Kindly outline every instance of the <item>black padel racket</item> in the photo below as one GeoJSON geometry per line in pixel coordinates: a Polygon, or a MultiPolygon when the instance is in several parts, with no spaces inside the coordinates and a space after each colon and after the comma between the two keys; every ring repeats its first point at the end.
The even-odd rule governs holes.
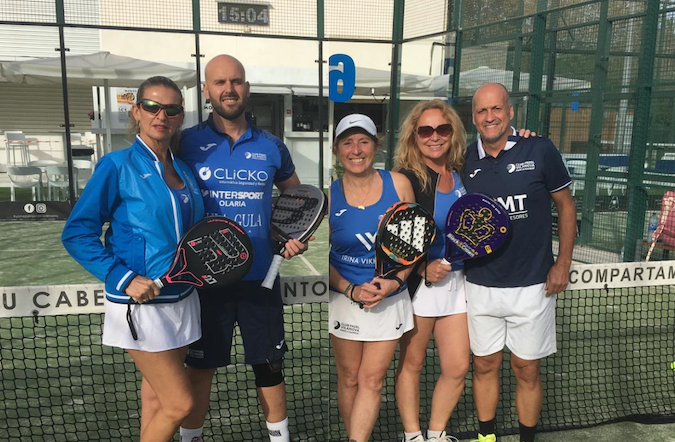
{"type": "Polygon", "coordinates": [[[327,200],[324,193],[315,186],[301,184],[285,189],[277,200],[271,215],[271,236],[275,244],[275,255],[265,278],[261,286],[268,289],[272,288],[282,262],[285,243],[291,239],[297,239],[302,242],[306,241],[313,234],[320,224],[327,211],[327,200]]]}
{"type": "Polygon", "coordinates": [[[444,259],[446,263],[451,263],[456,261],[482,257],[491,254],[501,247],[508,235],[509,227],[509,216],[504,207],[489,196],[481,193],[469,193],[459,198],[451,207],[446,218],[445,233],[445,255],[444,259]]]}
{"type": "Polygon", "coordinates": [[[169,284],[189,284],[197,287],[212,288],[217,288],[240,281],[248,272],[253,262],[253,250],[251,240],[241,226],[232,220],[224,217],[206,217],[198,222],[184,234],[177,248],[176,255],[170,270],[161,278],[154,280],[155,284],[160,288],[169,284]]]}
{"type": "Polygon", "coordinates": [[[425,256],[435,237],[436,231],[433,216],[417,203],[399,202],[389,208],[380,221],[378,228],[375,244],[376,257],[375,264],[377,277],[388,278],[403,269],[416,263],[425,256]]]}

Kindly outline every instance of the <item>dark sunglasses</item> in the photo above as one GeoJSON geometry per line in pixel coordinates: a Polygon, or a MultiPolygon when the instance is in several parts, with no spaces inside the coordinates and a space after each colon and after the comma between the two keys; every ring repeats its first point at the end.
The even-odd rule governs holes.
{"type": "Polygon", "coordinates": [[[453,131],[451,124],[443,124],[434,128],[430,126],[421,126],[417,128],[417,134],[422,138],[430,138],[435,131],[440,137],[448,137],[453,131]]]}
{"type": "Polygon", "coordinates": [[[142,109],[149,113],[155,115],[163,109],[169,118],[174,118],[178,116],[183,113],[183,106],[176,104],[163,104],[147,99],[142,99],[139,104],[142,109]]]}

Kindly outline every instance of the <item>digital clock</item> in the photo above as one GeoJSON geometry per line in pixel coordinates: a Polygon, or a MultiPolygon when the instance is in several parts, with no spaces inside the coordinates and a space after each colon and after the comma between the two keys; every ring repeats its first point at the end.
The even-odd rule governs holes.
{"type": "Polygon", "coordinates": [[[229,3],[218,2],[218,23],[236,23],[248,25],[254,25],[269,26],[269,5],[259,4],[229,3]]]}

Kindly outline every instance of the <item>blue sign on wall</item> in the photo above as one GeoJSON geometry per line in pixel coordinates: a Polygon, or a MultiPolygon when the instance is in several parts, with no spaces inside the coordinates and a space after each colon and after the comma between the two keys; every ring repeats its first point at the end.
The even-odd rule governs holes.
{"type": "Polygon", "coordinates": [[[329,96],[330,100],[340,103],[345,102],[351,99],[354,93],[355,87],[355,65],[353,59],[349,56],[345,54],[335,54],[330,56],[329,61],[329,77],[328,82],[329,96]],[[340,92],[339,86],[343,86],[340,92]]]}

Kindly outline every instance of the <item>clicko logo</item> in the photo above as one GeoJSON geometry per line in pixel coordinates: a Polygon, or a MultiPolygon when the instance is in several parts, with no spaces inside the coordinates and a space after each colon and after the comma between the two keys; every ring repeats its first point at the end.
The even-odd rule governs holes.
{"type": "Polygon", "coordinates": [[[206,166],[199,169],[198,174],[202,181],[207,181],[212,177],[218,180],[222,180],[244,182],[266,182],[269,178],[269,174],[263,170],[246,170],[244,169],[234,170],[222,168],[217,168],[212,170],[206,166]]]}
{"type": "Polygon", "coordinates": [[[513,173],[516,169],[516,168],[515,164],[509,164],[508,163],[507,168],[508,173],[513,173]]]}
{"type": "Polygon", "coordinates": [[[33,204],[29,203],[24,206],[24,211],[29,214],[33,213],[35,211],[35,207],[33,204]]]}
{"type": "Polygon", "coordinates": [[[209,167],[201,167],[198,172],[201,179],[204,181],[208,180],[211,176],[211,171],[209,167]]]}

